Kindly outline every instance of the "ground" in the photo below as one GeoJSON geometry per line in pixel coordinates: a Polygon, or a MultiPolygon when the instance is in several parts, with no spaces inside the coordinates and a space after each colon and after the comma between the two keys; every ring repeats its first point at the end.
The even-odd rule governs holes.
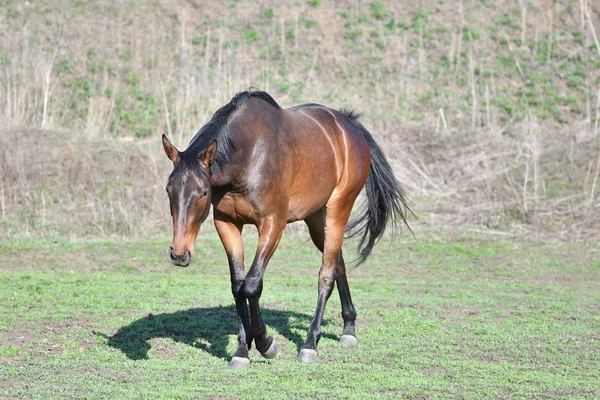
{"type": "MultiPolygon", "coordinates": [[[[214,232],[202,233],[197,242],[198,257],[186,270],[169,265],[167,254],[169,239],[58,241],[25,240],[0,243],[0,398],[487,398],[600,398],[600,247],[596,244],[581,244],[550,240],[535,240],[478,230],[424,231],[381,242],[367,263],[349,272],[349,280],[358,313],[358,346],[350,349],[336,343],[342,326],[339,298],[334,293],[326,310],[319,362],[307,365],[296,362],[315,304],[319,256],[305,236],[285,236],[268,269],[262,301],[266,324],[280,345],[277,359],[265,360],[253,349],[251,367],[243,372],[226,368],[236,344],[236,319],[222,247],[214,232]]],[[[248,253],[255,247],[255,236],[246,239],[248,253]]]]}

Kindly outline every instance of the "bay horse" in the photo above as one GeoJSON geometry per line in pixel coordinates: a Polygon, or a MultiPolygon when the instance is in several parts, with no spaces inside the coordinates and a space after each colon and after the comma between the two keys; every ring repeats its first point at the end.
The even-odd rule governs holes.
{"type": "Polygon", "coordinates": [[[173,238],[169,255],[176,266],[187,267],[194,253],[194,243],[202,223],[207,217],[212,204],[215,226],[228,258],[232,290],[239,321],[238,347],[229,365],[234,368],[244,368],[250,366],[249,351],[253,340],[258,351],[266,358],[276,357],[277,345],[272,336],[268,336],[259,306],[267,264],[277,247],[287,223],[302,220],[307,224],[312,242],[322,253],[322,262],[319,274],[317,307],[299,356],[300,362],[318,361],[317,347],[324,309],[336,282],[342,304],[343,330],[339,341],[344,344],[356,344],[355,328],[356,312],[352,302],[341,249],[346,230],[360,236],[358,263],[362,263],[370,254],[375,243],[382,237],[387,223],[406,222],[407,201],[403,190],[381,150],[370,134],[358,121],[359,115],[352,111],[336,110],[317,104],[306,104],[284,109],[265,91],[245,91],[235,95],[230,102],[219,109],[191,140],[187,149],[181,153],[163,134],[162,139],[164,150],[174,166],[166,187],[169,199],[173,225],[173,238]],[[257,250],[249,270],[245,273],[242,234],[244,224],[256,225],[259,236],[257,250]],[[348,223],[352,208],[363,186],[366,190],[366,205],[355,220],[348,223]]]}

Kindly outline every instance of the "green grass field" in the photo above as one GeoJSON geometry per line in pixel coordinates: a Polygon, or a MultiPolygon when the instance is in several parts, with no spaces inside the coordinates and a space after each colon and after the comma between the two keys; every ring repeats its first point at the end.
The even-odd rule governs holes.
{"type": "MultiPolygon", "coordinates": [[[[334,293],[327,307],[318,364],[300,364],[296,359],[315,306],[319,255],[305,237],[285,237],[268,268],[262,300],[265,320],[281,349],[276,360],[264,360],[253,348],[251,368],[240,371],[226,368],[235,347],[237,326],[224,254],[215,233],[202,233],[197,242],[197,259],[185,270],[170,265],[167,254],[169,238],[122,241],[41,242],[32,240],[0,243],[0,398],[8,398],[368,398],[556,398],[600,398],[600,246],[550,241],[536,241],[448,231],[418,233],[415,240],[407,234],[393,242],[381,242],[368,262],[348,275],[357,311],[357,348],[347,348],[337,343],[342,323],[339,298],[334,293]]],[[[251,235],[247,242],[247,252],[251,254],[256,238],[251,235]]]]}

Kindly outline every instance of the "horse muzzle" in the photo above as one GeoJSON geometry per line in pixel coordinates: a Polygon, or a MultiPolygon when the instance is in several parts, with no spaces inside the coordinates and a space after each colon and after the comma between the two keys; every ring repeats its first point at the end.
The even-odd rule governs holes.
{"type": "Polygon", "coordinates": [[[190,264],[192,256],[189,250],[185,250],[184,254],[183,255],[179,255],[175,254],[173,247],[170,247],[170,256],[172,261],[174,265],[182,267],[186,267],[190,264]]]}

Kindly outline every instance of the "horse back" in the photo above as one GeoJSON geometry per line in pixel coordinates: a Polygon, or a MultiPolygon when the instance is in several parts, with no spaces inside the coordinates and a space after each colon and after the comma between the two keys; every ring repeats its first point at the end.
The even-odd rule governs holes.
{"type": "Polygon", "coordinates": [[[251,202],[258,215],[274,213],[285,213],[288,222],[300,220],[323,208],[334,192],[342,188],[362,188],[369,168],[370,156],[368,145],[360,131],[348,117],[338,111],[314,104],[303,105],[284,110],[277,110],[259,99],[249,99],[231,120],[229,126],[238,148],[239,180],[245,190],[246,198],[251,202]]]}

